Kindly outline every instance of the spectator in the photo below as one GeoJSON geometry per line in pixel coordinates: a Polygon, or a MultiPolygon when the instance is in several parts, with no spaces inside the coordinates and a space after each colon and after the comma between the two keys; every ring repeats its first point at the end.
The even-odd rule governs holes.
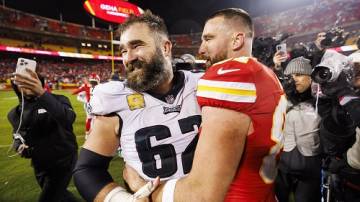
{"type": "Polygon", "coordinates": [[[76,201],[76,198],[66,189],[71,179],[73,169],[77,159],[77,145],[72,126],[76,116],[68,99],[61,95],[50,94],[43,89],[45,79],[30,70],[26,70],[31,77],[26,76],[16,73],[12,83],[15,92],[19,98],[20,104],[11,110],[8,114],[8,118],[13,128],[14,138],[14,147],[19,154],[25,158],[30,158],[35,172],[36,179],[41,188],[41,193],[39,197],[39,202],[76,201]]]}
{"type": "Polygon", "coordinates": [[[91,73],[88,78],[87,76],[83,77],[82,80],[83,84],[78,88],[71,93],[74,94],[72,95],[77,94],[77,99],[82,102],[84,103],[84,109],[86,114],[85,131],[85,138],[86,140],[88,136],[91,128],[91,124],[93,117],[90,113],[88,109],[93,90],[97,84],[98,85],[100,82],[100,77],[95,73],[91,73]]]}
{"type": "Polygon", "coordinates": [[[311,52],[316,52],[323,51],[324,49],[323,45],[320,43],[325,39],[326,35],[326,32],[321,32],[317,34],[317,37],[315,41],[314,42],[310,44],[309,48],[311,52]]]}
{"type": "MultiPolygon", "coordinates": [[[[356,141],[356,131],[360,124],[360,97],[353,88],[353,83],[349,82],[348,74],[342,71],[335,81],[327,81],[320,84],[321,90],[327,97],[327,102],[323,102],[323,106],[319,106],[319,112],[322,118],[320,126],[320,137],[321,143],[325,156],[323,167],[326,172],[326,178],[331,190],[330,201],[334,200],[347,202],[360,201],[360,170],[358,170],[357,161],[359,153],[357,153],[358,149],[354,148],[358,143],[354,145],[356,141]],[[350,165],[354,165],[353,169],[350,165]]],[[[347,57],[334,51],[327,50],[324,55],[321,63],[315,69],[319,67],[337,68],[339,64],[344,68],[348,68],[350,64],[347,57]]]]}
{"type": "Polygon", "coordinates": [[[294,192],[295,202],[320,202],[321,196],[320,184],[321,184],[321,154],[319,131],[320,118],[315,109],[315,100],[311,93],[311,76],[312,68],[309,60],[302,57],[298,57],[290,61],[285,70],[284,74],[291,77],[284,87],[289,102],[288,103],[284,132],[285,139],[283,152],[280,157],[279,169],[276,181],[275,189],[277,198],[280,202],[288,202],[291,192],[294,192]]]}

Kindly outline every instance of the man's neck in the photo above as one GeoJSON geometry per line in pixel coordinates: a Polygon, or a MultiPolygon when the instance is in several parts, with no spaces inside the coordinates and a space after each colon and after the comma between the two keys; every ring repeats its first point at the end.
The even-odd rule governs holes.
{"type": "Polygon", "coordinates": [[[166,81],[164,81],[153,90],[150,91],[153,92],[157,94],[165,94],[169,92],[172,88],[172,87],[174,84],[173,79],[174,81],[174,77],[173,72],[166,81]]]}

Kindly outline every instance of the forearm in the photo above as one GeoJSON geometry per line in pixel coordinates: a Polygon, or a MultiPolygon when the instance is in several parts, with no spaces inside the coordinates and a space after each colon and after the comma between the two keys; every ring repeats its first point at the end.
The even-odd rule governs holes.
{"type": "Polygon", "coordinates": [[[171,191],[168,186],[166,191],[171,193],[167,193],[167,196],[164,195],[165,187],[166,183],[161,184],[152,194],[151,196],[153,201],[155,202],[170,201],[169,198],[173,198],[173,202],[181,202],[185,201],[187,202],[210,201],[216,201],[215,198],[214,193],[206,193],[206,188],[205,190],[203,186],[207,185],[206,184],[205,180],[201,183],[195,183],[192,179],[188,177],[185,177],[178,180],[177,181],[175,185],[175,190],[171,191]]]}
{"type": "MultiPolygon", "coordinates": [[[[179,180],[176,184],[173,196],[175,202],[196,202],[200,201],[219,202],[223,202],[230,185],[233,180],[239,165],[244,148],[247,135],[251,119],[246,115],[230,110],[219,108],[205,107],[202,109],[203,119],[201,134],[195,152],[192,168],[189,175],[179,180]],[[206,164],[206,169],[203,168],[206,164]]],[[[162,188],[153,194],[155,201],[162,201],[163,192],[167,192],[172,189],[166,189],[162,188]]]]}
{"type": "Polygon", "coordinates": [[[73,172],[74,182],[79,192],[86,201],[93,201],[100,191],[107,186],[108,186],[114,182],[111,176],[108,172],[108,167],[112,157],[108,157],[100,155],[96,153],[86,149],[81,149],[77,163],[73,172]]]}

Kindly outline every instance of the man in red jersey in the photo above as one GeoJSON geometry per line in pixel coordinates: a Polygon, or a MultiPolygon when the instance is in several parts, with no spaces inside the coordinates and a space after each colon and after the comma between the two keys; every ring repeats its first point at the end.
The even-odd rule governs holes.
{"type": "MultiPolygon", "coordinates": [[[[248,13],[240,9],[231,9],[219,10],[207,20],[202,35],[202,42],[199,52],[207,58],[207,62],[210,66],[198,83],[197,97],[202,110],[202,121],[200,137],[196,149],[192,168],[188,176],[180,179],[170,180],[160,186],[152,195],[152,200],[165,202],[180,201],[220,201],[233,202],[244,201],[248,202],[257,201],[276,201],[274,191],[274,180],[276,176],[276,158],[282,146],[283,138],[282,132],[286,107],[287,102],[280,84],[278,80],[271,70],[251,57],[253,34],[253,28],[252,21],[248,13]]],[[[134,179],[134,174],[128,167],[125,176],[126,180],[134,179]]]]}
{"type": "Polygon", "coordinates": [[[84,103],[84,109],[86,113],[85,132],[85,137],[86,139],[88,135],[91,127],[92,115],[90,115],[88,111],[88,107],[90,100],[94,87],[100,83],[100,77],[95,73],[91,73],[89,76],[89,78],[85,77],[82,79],[83,83],[79,88],[75,89],[72,93],[73,95],[77,94],[78,96],[78,100],[84,103]]]}

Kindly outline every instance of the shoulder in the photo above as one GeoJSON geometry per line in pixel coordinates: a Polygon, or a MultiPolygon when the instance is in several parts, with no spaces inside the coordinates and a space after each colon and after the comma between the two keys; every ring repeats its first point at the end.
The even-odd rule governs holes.
{"type": "Polygon", "coordinates": [[[56,98],[57,99],[69,100],[69,98],[63,95],[50,93],[48,92],[44,92],[47,93],[51,96],[56,98]]]}
{"type": "Polygon", "coordinates": [[[43,100],[46,99],[44,100],[48,100],[49,97],[52,97],[56,99],[56,100],[66,104],[71,105],[70,99],[67,97],[63,95],[55,94],[47,92],[45,92],[44,95],[40,96],[39,98],[43,100]]]}
{"type": "Polygon", "coordinates": [[[194,73],[194,72],[189,71],[185,71],[181,70],[180,73],[181,71],[184,75],[186,80],[196,80],[196,81],[200,79],[204,74],[203,72],[194,73]]]}
{"type": "Polygon", "coordinates": [[[255,59],[247,57],[240,57],[238,58],[234,58],[217,63],[210,67],[202,78],[203,79],[209,80],[226,81],[230,82],[235,81],[240,81],[245,82],[252,81],[257,72],[263,70],[263,65],[255,60],[255,59]]]}
{"type": "Polygon", "coordinates": [[[214,96],[213,98],[222,100],[235,101],[241,101],[254,102],[256,93],[256,86],[252,75],[256,72],[252,67],[251,60],[253,59],[246,57],[242,57],[224,61],[216,64],[210,67],[202,78],[198,81],[198,96],[202,96],[209,97],[214,96]]]}
{"type": "Polygon", "coordinates": [[[113,95],[117,94],[121,91],[125,89],[125,86],[123,82],[117,81],[108,81],[110,82],[102,83],[98,85],[94,88],[93,93],[95,95],[113,95]]]}
{"type": "Polygon", "coordinates": [[[200,79],[204,74],[205,73],[195,73],[188,71],[179,71],[184,74],[184,82],[185,86],[189,88],[196,89],[198,82],[200,79]]]}
{"type": "Polygon", "coordinates": [[[90,110],[92,114],[103,115],[112,113],[117,111],[120,110],[123,97],[127,95],[130,91],[130,89],[126,88],[123,82],[117,81],[110,81],[96,86],[93,91],[93,95],[91,99],[90,100],[90,110]]]}

